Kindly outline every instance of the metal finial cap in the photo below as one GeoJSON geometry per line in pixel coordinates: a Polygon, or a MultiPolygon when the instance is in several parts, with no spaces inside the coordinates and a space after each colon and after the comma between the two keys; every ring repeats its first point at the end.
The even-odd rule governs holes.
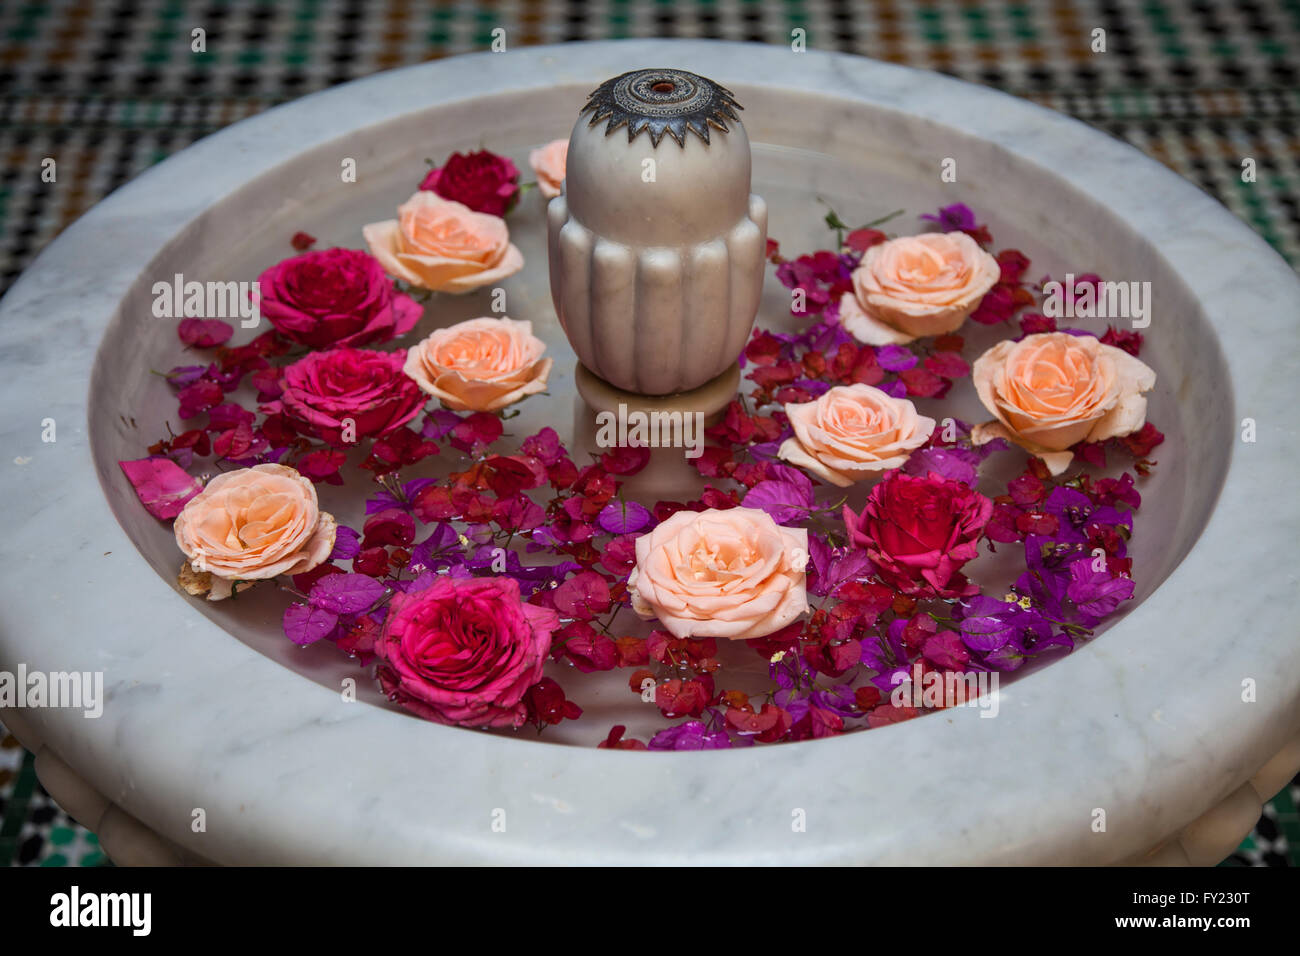
{"type": "Polygon", "coordinates": [[[683,70],[660,68],[632,71],[605,81],[591,95],[579,114],[592,112],[589,127],[607,119],[606,137],[626,124],[629,143],[643,131],[648,131],[655,148],[667,132],[683,148],[687,131],[692,131],[708,145],[710,138],[710,126],[724,133],[730,132],[725,120],[740,121],[735,111],[742,109],[729,90],[706,78],[683,70]]]}

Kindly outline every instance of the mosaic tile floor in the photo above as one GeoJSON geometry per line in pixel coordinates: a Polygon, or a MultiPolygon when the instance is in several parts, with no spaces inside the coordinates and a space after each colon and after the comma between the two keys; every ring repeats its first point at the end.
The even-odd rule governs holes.
{"type": "MultiPolygon", "coordinates": [[[[509,46],[640,36],[704,37],[788,44],[797,30],[810,49],[839,50],[934,70],[998,88],[1070,114],[1140,148],[1212,194],[1300,268],[1300,0],[707,0],[497,0],[420,3],[409,0],[32,0],[0,0],[0,292],[58,232],[118,185],[206,134],[281,102],[383,69],[486,48],[500,27],[509,46]],[[58,184],[42,182],[42,161],[57,161],[58,184]],[[193,52],[195,30],[203,30],[204,52],[193,52]],[[1243,181],[1243,164],[1253,160],[1254,182],[1243,181]]],[[[93,838],[54,806],[35,779],[29,756],[9,737],[0,749],[0,865],[100,865],[105,861],[93,838]]],[[[1300,783],[1294,782],[1265,809],[1256,831],[1224,865],[1300,864],[1300,783]]]]}

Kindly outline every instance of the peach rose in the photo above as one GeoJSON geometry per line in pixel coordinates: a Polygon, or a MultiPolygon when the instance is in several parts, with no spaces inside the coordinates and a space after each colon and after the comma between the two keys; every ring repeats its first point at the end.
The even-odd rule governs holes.
{"type": "Polygon", "coordinates": [[[808,471],[837,486],[844,487],[902,465],[912,451],[926,442],[937,424],[933,419],[919,415],[912,401],[892,397],[880,389],[864,384],[832,387],[815,401],[783,406],[795,433],[779,447],[778,457],[808,471]]]}
{"type": "Polygon", "coordinates": [[[190,500],[174,521],[177,544],[187,556],[190,569],[211,574],[210,601],[231,596],[235,583],[273,578],[281,574],[300,574],[317,566],[329,557],[335,544],[336,522],[332,515],[319,510],[315,486],[293,468],[277,464],[261,464],[216,475],[199,494],[190,500]]]}
{"type": "Polygon", "coordinates": [[[500,280],[520,270],[524,263],[523,255],[509,240],[508,229],[503,218],[474,211],[460,203],[445,199],[430,191],[419,191],[398,209],[398,219],[364,225],[363,234],[371,252],[389,274],[416,286],[436,291],[462,293],[500,280]]]}
{"type": "Polygon", "coordinates": [[[868,248],[852,277],[854,292],[846,292],[840,301],[840,320],[846,330],[863,343],[876,346],[907,343],[921,337],[955,332],[999,279],[1001,270],[997,260],[963,232],[949,232],[900,237],[868,248]]]}
{"type": "Polygon", "coordinates": [[[549,199],[559,195],[566,172],[567,155],[569,142],[567,138],[554,140],[542,147],[531,151],[529,155],[529,162],[537,178],[538,189],[549,199]]]}
{"type": "Polygon", "coordinates": [[[1012,441],[1043,460],[1053,475],[1065,470],[1073,455],[1065,449],[1081,441],[1096,442],[1138,431],[1145,421],[1147,403],[1143,393],[1155,386],[1156,373],[1137,358],[1090,335],[1077,336],[1061,332],[1031,334],[1018,342],[1002,341],[984,353],[974,363],[972,375],[979,399],[997,420],[976,426],[971,437],[977,445],[999,437],[1012,441]]]}
{"type": "Polygon", "coordinates": [[[550,358],[541,358],[546,345],[532,334],[530,321],[485,317],[464,321],[435,332],[408,350],[404,371],[426,393],[440,399],[447,408],[454,410],[496,411],[535,393],[544,391],[553,362],[550,358]]]}
{"type": "Polygon", "coordinates": [[[785,627],[808,609],[804,569],[808,554],[807,529],[781,527],[765,512],[751,507],[699,512],[679,511],[636,540],[636,565],[628,580],[634,611],[645,620],[654,617],[676,637],[719,637],[740,640],[765,636],[785,627]]]}

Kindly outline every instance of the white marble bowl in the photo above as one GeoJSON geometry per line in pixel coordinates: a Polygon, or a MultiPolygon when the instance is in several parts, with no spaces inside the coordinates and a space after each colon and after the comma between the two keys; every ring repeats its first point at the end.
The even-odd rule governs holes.
{"type": "MultiPolygon", "coordinates": [[[[208,138],[120,189],[52,243],[0,304],[6,458],[0,485],[9,513],[1,591],[0,669],[103,670],[109,697],[99,720],[68,710],[20,710],[10,720],[58,776],[79,775],[98,793],[80,805],[114,833],[145,823],[186,853],[220,862],[903,862],[1112,862],[1145,852],[1242,788],[1300,726],[1300,647],[1290,609],[1296,595],[1295,394],[1299,281],[1267,245],[1207,196],[1135,151],[1064,117],[1008,97],[933,75],[844,56],[698,41],[627,41],[470,56],[379,75],[268,112],[208,138]],[[159,437],[174,400],[155,371],[181,362],[172,322],[150,317],[151,283],[163,278],[248,279],[290,251],[287,237],[303,228],[329,243],[360,247],[360,225],[389,216],[420,180],[423,159],[481,144],[524,160],[529,148],[566,133],[586,94],[602,79],[646,63],[706,72],[737,92],[754,149],[754,189],[770,203],[769,233],[791,254],[825,244],[820,195],[852,222],[906,207],[894,229],[917,231],[914,214],[960,200],[980,211],[999,242],[1034,255],[1034,274],[1090,271],[1154,284],[1155,314],[1143,355],[1160,373],[1150,416],[1167,435],[1134,539],[1140,602],[1096,641],[1004,688],[996,720],[967,707],[844,738],[727,752],[654,754],[601,751],[434,726],[386,706],[370,688],[356,704],[341,701],[338,681],[358,672],[328,647],[299,652],[279,635],[280,596],[264,587],[233,608],[204,606],[173,588],[178,558],[169,528],[146,515],[116,466],[159,437]],[[957,159],[957,183],[939,181],[944,159],[957,159]],[[356,160],[358,182],[340,182],[343,160],[356,160]],[[1254,419],[1258,441],[1239,441],[1242,419],[1254,419]],[[58,441],[42,443],[43,420],[53,418],[58,441]]],[[[506,283],[509,314],[532,319],[558,361],[551,398],[527,401],[512,431],[569,427],[573,358],[549,306],[544,211],[535,193],[510,220],[529,265],[506,283]]],[[[546,735],[568,743],[627,719],[627,693],[595,689],[583,731],[546,735]]],[[[418,332],[488,311],[484,297],[438,298],[418,332]]],[[[789,323],[787,294],[769,277],[758,323],[789,323]]],[[[949,407],[977,416],[966,382],[949,407]]]]}

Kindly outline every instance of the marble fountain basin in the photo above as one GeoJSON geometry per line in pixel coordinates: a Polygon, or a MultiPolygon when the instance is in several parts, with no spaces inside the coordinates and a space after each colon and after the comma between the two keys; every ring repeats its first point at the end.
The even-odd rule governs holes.
{"type": "MultiPolygon", "coordinates": [[[[1296,596],[1295,401],[1300,281],[1272,250],[1212,199],[1136,151],[1065,117],[992,91],[863,58],[707,41],[623,41],[473,55],[378,75],[270,111],[209,137],[118,190],[52,243],[0,304],[6,456],[0,474],[9,514],[0,587],[0,670],[103,671],[103,716],[53,708],[0,712],[56,777],[78,781],[78,814],[103,831],[154,835],[177,856],[226,863],[1108,863],[1139,857],[1236,793],[1300,731],[1300,641],[1289,609],[1296,596]],[[278,632],[279,596],[214,608],[178,592],[172,531],[144,513],[116,465],[161,436],[175,403],[156,371],[181,363],[172,322],[151,317],[152,283],[183,272],[187,278],[248,280],[290,252],[288,236],[302,228],[328,244],[361,247],[360,225],[388,217],[424,174],[424,159],[479,145],[511,155],[524,170],[528,149],[568,133],[584,97],[604,77],[651,64],[704,72],[735,91],[754,150],[754,189],[770,203],[769,233],[791,254],[826,244],[821,196],[852,222],[906,208],[889,229],[920,231],[915,215],[961,200],[988,222],[999,247],[1017,246],[1034,258],[1034,275],[1085,272],[1153,283],[1153,313],[1143,357],[1160,375],[1149,414],[1167,436],[1137,524],[1137,601],[1111,629],[1073,653],[1001,688],[997,720],[969,707],[831,740],[722,752],[652,754],[597,750],[577,731],[537,740],[439,727],[392,708],[368,687],[357,703],[342,703],[338,680],[358,672],[339,656],[295,649],[278,632]],[[957,182],[940,182],[943,159],[957,159],[957,182]],[[356,160],[357,183],[341,182],[341,162],[356,160]],[[41,442],[44,419],[57,422],[57,441],[41,442]],[[1254,419],[1257,441],[1242,442],[1242,419],[1254,419]]],[[[509,315],[531,319],[558,362],[549,396],[524,403],[516,435],[550,423],[572,440],[573,358],[549,303],[543,204],[534,192],[509,221],[529,266],[506,282],[509,315]]],[[[485,295],[435,299],[416,333],[489,312],[485,295]]],[[[586,701],[597,738],[617,719],[636,724],[625,697],[599,689],[586,701]]],[[[759,324],[790,327],[786,292],[769,276],[759,324]]],[[[954,391],[949,413],[979,418],[968,381],[954,391]]]]}

